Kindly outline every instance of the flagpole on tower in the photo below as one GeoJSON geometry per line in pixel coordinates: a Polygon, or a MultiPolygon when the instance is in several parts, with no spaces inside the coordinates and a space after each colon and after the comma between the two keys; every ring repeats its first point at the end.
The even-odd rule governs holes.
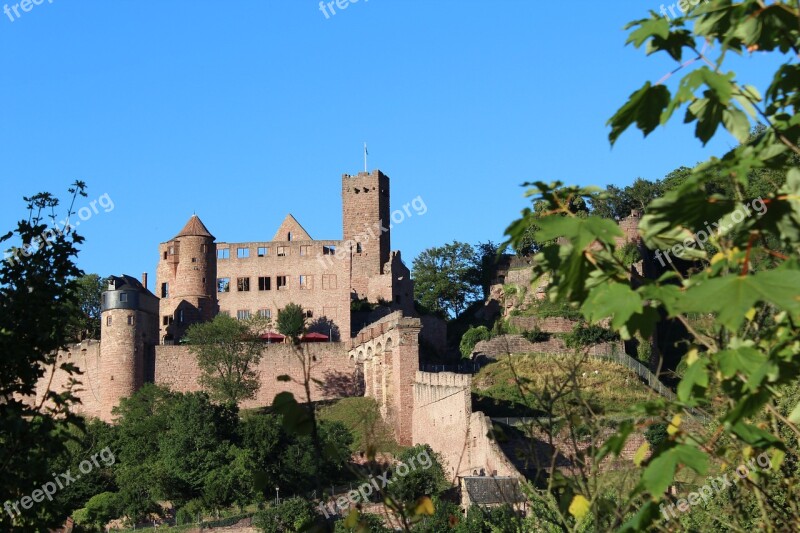
{"type": "Polygon", "coordinates": [[[364,142],[364,170],[366,174],[368,171],[368,166],[367,162],[368,154],[367,144],[368,143],[364,142]]]}

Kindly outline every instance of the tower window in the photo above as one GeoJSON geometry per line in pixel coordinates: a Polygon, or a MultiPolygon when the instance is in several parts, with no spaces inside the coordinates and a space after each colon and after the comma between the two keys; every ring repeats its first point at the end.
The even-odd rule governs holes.
{"type": "Polygon", "coordinates": [[[198,262],[197,261],[197,258],[193,258],[195,257],[191,258],[191,262],[194,263],[198,262]]]}
{"type": "Polygon", "coordinates": [[[205,254],[206,253],[207,253],[208,248],[206,244],[201,244],[201,253],[205,254]]]}
{"type": "Polygon", "coordinates": [[[245,247],[239,247],[241,248],[237,248],[237,258],[249,258],[250,254],[250,249],[245,247]]]}
{"type": "Polygon", "coordinates": [[[264,257],[268,255],[268,248],[266,247],[258,247],[257,250],[257,256],[260,257],[264,257]]]}
{"type": "Polygon", "coordinates": [[[169,283],[165,282],[161,284],[161,298],[165,298],[169,297],[169,283]]]}
{"type": "Polygon", "coordinates": [[[245,277],[241,278],[237,278],[237,290],[240,292],[246,292],[250,291],[250,278],[248,277],[245,277]]]}
{"type": "Polygon", "coordinates": [[[217,293],[225,293],[230,291],[230,278],[217,278],[217,293]]]}
{"type": "Polygon", "coordinates": [[[111,326],[112,324],[112,318],[111,316],[107,316],[107,321],[106,319],[107,326],[111,326]]]}
{"type": "Polygon", "coordinates": [[[267,291],[271,290],[271,278],[269,277],[259,277],[258,280],[258,290],[261,291],[267,291]]]}
{"type": "Polygon", "coordinates": [[[127,324],[130,326],[134,325],[134,317],[133,315],[129,315],[127,318],[127,324]]]}
{"type": "Polygon", "coordinates": [[[163,258],[165,261],[168,257],[168,253],[166,250],[163,254],[163,258]]]}
{"type": "Polygon", "coordinates": [[[119,301],[122,303],[123,302],[128,302],[128,294],[126,293],[120,293],[119,301]]]}
{"type": "Polygon", "coordinates": [[[169,255],[173,255],[175,254],[175,250],[174,246],[170,246],[169,249],[169,255]]]}
{"type": "Polygon", "coordinates": [[[285,288],[287,284],[287,276],[278,276],[277,275],[276,280],[277,290],[281,290],[285,288]]]}
{"type": "Polygon", "coordinates": [[[220,248],[222,249],[218,249],[217,253],[218,259],[229,259],[230,255],[230,251],[229,248],[220,248]]]}

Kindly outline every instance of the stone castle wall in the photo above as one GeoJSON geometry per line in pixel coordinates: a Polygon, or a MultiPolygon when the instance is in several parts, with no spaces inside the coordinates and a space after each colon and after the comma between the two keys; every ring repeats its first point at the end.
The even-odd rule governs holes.
{"type": "MultiPolygon", "coordinates": [[[[252,408],[270,405],[277,394],[281,392],[291,392],[299,402],[305,402],[306,396],[303,381],[303,358],[310,363],[311,378],[321,381],[322,385],[311,383],[312,401],[335,398],[354,394],[356,389],[355,378],[355,365],[348,357],[345,345],[341,343],[306,343],[297,347],[287,344],[266,345],[258,369],[261,385],[254,399],[243,402],[239,407],[252,408]],[[278,381],[278,376],[291,376],[291,382],[278,381]]],[[[202,390],[199,381],[201,373],[195,357],[189,350],[188,346],[157,346],[156,350],[155,365],[155,383],[180,392],[192,392],[202,390]]]]}
{"type": "Polygon", "coordinates": [[[43,377],[37,384],[35,400],[37,406],[41,402],[48,389],[59,392],[67,389],[70,379],[76,380],[81,383],[72,389],[81,403],[75,406],[73,411],[87,417],[100,417],[103,403],[103,382],[100,378],[100,341],[85,341],[79,344],[72,345],[57,354],[57,366],[66,363],[71,363],[81,371],[82,375],[70,375],[57,367],[53,373],[50,368],[46,369],[43,377]]]}
{"type": "MultiPolygon", "coordinates": [[[[494,358],[510,354],[543,353],[555,355],[568,354],[574,354],[576,349],[567,347],[562,339],[556,337],[552,337],[546,341],[538,342],[529,342],[522,335],[502,335],[489,340],[478,342],[473,350],[473,356],[483,356],[494,358]]],[[[620,343],[611,342],[594,345],[585,349],[580,349],[580,353],[585,353],[592,356],[609,356],[624,353],[624,346],[620,343]]]]}
{"type": "Polygon", "coordinates": [[[443,458],[445,471],[451,479],[472,474],[481,470],[492,475],[522,477],[491,436],[492,432],[491,421],[482,412],[472,412],[471,387],[471,376],[446,372],[442,373],[416,372],[414,383],[413,444],[429,444],[443,458]]]}

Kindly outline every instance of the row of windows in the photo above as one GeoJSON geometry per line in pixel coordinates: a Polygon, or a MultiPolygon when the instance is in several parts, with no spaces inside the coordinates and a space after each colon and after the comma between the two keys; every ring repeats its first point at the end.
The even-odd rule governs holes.
{"type": "MultiPolygon", "coordinates": [[[[336,275],[330,274],[321,275],[322,281],[322,290],[337,289],[337,279],[336,275]]],[[[314,283],[314,276],[308,275],[300,275],[298,278],[298,289],[305,290],[313,289],[314,283]]],[[[251,289],[251,277],[240,277],[236,279],[236,288],[237,292],[249,292],[251,289]]],[[[267,291],[272,290],[272,277],[266,276],[262,276],[257,278],[258,291],[267,291]]],[[[217,278],[217,291],[220,293],[230,292],[231,288],[231,278],[217,278]]],[[[275,285],[277,290],[283,290],[288,288],[290,277],[285,275],[275,276],[275,285]]]]}
{"type": "MultiPolygon", "coordinates": [[[[168,256],[176,255],[176,249],[174,245],[168,247],[168,249],[163,252],[163,258],[164,260],[168,259],[168,256]]],[[[205,244],[201,244],[201,248],[200,252],[203,254],[206,254],[208,250],[208,246],[205,244]]],[[[197,258],[192,258],[191,262],[197,262],[197,258]]]]}
{"type": "MultiPolygon", "coordinates": [[[[135,318],[133,315],[129,315],[125,318],[127,318],[127,325],[131,326],[135,325],[135,318]]],[[[112,320],[112,315],[111,317],[110,315],[106,317],[106,322],[107,326],[111,326],[113,321],[112,320]]]]}
{"type": "MultiPolygon", "coordinates": [[[[251,248],[247,247],[236,247],[236,256],[239,260],[251,257],[251,248]]],[[[292,249],[287,246],[276,246],[275,251],[276,257],[284,257],[290,255],[292,249]]],[[[231,248],[218,248],[217,253],[218,259],[230,259],[231,248]]],[[[336,247],[331,245],[322,245],[322,255],[335,255],[336,251],[336,247]]],[[[257,257],[268,257],[270,254],[270,247],[256,247],[257,257]]],[[[303,245],[299,247],[299,256],[310,256],[312,246],[308,245],[303,245]]],[[[360,249],[356,251],[360,252],[360,249]]]]}
{"type": "MultiPolygon", "coordinates": [[[[237,320],[246,320],[250,319],[252,315],[250,310],[237,310],[236,315],[237,320]]],[[[259,309],[257,313],[260,318],[272,319],[272,309],[259,309]]],[[[306,318],[313,318],[313,311],[307,308],[304,312],[306,318]]],[[[229,314],[225,311],[222,311],[223,314],[229,314]]]]}

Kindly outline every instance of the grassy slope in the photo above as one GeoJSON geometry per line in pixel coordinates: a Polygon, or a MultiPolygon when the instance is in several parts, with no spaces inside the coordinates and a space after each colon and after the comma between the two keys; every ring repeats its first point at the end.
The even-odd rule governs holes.
{"type": "Polygon", "coordinates": [[[403,449],[395,440],[391,430],[381,418],[377,404],[372,398],[359,397],[355,398],[344,398],[320,409],[318,414],[321,420],[337,421],[342,423],[353,433],[354,442],[351,448],[353,452],[365,451],[370,447],[374,447],[375,452],[397,454],[403,449]]]}
{"type": "MultiPolygon", "coordinates": [[[[566,382],[575,378],[581,393],[581,398],[591,406],[593,412],[599,415],[614,415],[633,403],[655,398],[656,394],[639,381],[635,374],[615,363],[594,358],[579,360],[571,357],[536,354],[502,356],[498,361],[485,367],[473,378],[473,396],[476,410],[484,410],[487,414],[497,416],[528,416],[543,415],[541,398],[548,393],[552,396],[566,382]]],[[[554,415],[561,415],[565,402],[578,400],[578,396],[573,393],[554,405],[554,415]]]]}

